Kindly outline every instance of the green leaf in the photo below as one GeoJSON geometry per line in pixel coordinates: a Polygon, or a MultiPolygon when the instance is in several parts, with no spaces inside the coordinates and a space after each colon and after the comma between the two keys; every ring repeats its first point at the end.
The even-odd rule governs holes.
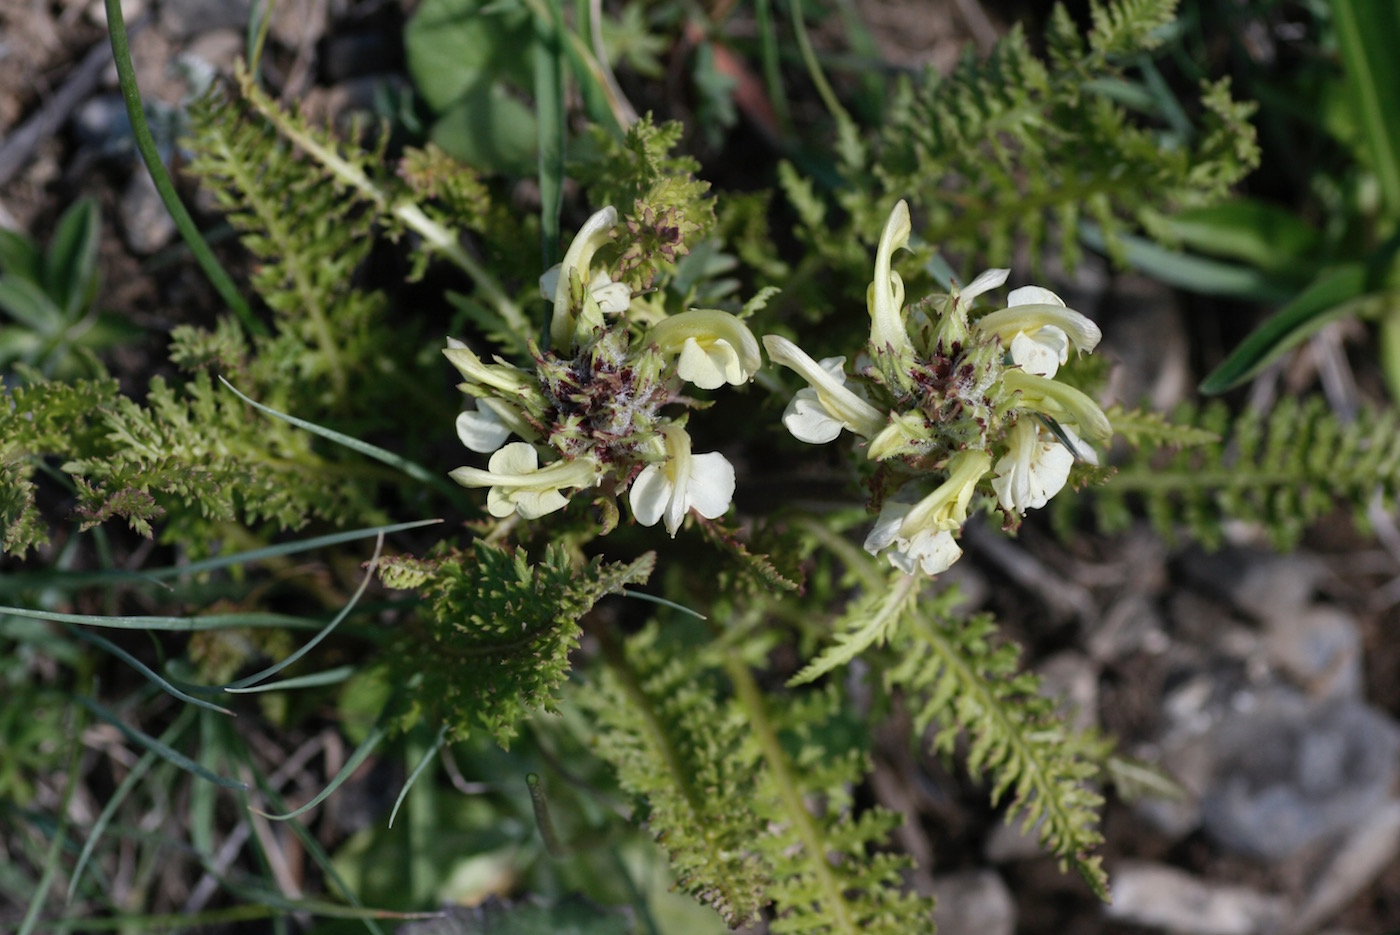
{"type": "Polygon", "coordinates": [[[1191,209],[1166,218],[1162,222],[1166,231],[1188,249],[1246,263],[1259,268],[1296,275],[1297,263],[1316,254],[1321,240],[1321,232],[1294,213],[1278,205],[1244,197],[1218,206],[1191,209]]]}
{"type": "Polygon", "coordinates": [[[424,0],[403,33],[410,76],[429,107],[439,114],[447,112],[466,95],[483,90],[501,77],[523,89],[531,86],[530,48],[535,38],[531,18],[522,4],[491,2],[484,0],[424,0]]]}
{"type": "Polygon", "coordinates": [[[46,337],[51,337],[60,333],[65,325],[62,309],[34,282],[16,277],[6,277],[0,280],[0,309],[21,324],[46,337]]]}
{"type": "Polygon", "coordinates": [[[529,175],[535,168],[539,132],[534,112],[500,85],[480,85],[460,96],[433,126],[430,132],[431,141],[462,162],[489,173],[529,175]]]}
{"type": "Polygon", "coordinates": [[[1338,42],[1352,93],[1359,109],[1364,140],[1389,213],[1393,219],[1400,215],[1400,93],[1400,64],[1394,51],[1400,43],[1400,12],[1394,3],[1361,3],[1356,0],[1333,0],[1332,7],[1338,42]]]}
{"type": "Polygon", "coordinates": [[[63,215],[48,245],[43,264],[43,286],[61,310],[64,320],[72,321],[95,296],[97,285],[96,261],[101,228],[101,217],[95,200],[89,197],[75,202],[63,215]]]}
{"type": "MultiPolygon", "coordinates": [[[[1127,265],[1169,285],[1203,294],[1224,296],[1259,302],[1280,302],[1289,298],[1294,291],[1279,282],[1277,276],[1254,268],[1230,264],[1164,248],[1144,238],[1119,232],[1113,241],[1127,265]]],[[[1108,253],[1109,244],[1098,225],[1086,222],[1079,225],[1080,240],[1093,249],[1108,253]]]]}
{"type": "Polygon", "coordinates": [[[32,240],[16,232],[0,228],[0,275],[20,277],[36,283],[40,281],[42,274],[41,270],[42,258],[39,250],[32,240]]]}
{"type": "Polygon", "coordinates": [[[93,699],[82,696],[75,696],[75,700],[99,718],[115,727],[129,739],[177,767],[195,776],[225,788],[244,790],[248,788],[246,783],[217,775],[193,760],[159,740],[125,723],[114,713],[93,699]]]}
{"type": "Polygon", "coordinates": [[[566,119],[563,50],[563,37],[567,31],[558,0],[549,3],[550,22],[536,16],[535,25],[536,42],[531,46],[534,68],[534,87],[537,115],[538,173],[541,203],[542,269],[552,266],[558,258],[565,164],[566,119]]]}
{"type": "Polygon", "coordinates": [[[1361,295],[1366,285],[1366,268],[1358,262],[1327,269],[1290,302],[1254,330],[1199,386],[1200,393],[1211,395],[1224,392],[1248,380],[1274,360],[1328,323],[1351,312],[1351,301],[1361,295]]]}

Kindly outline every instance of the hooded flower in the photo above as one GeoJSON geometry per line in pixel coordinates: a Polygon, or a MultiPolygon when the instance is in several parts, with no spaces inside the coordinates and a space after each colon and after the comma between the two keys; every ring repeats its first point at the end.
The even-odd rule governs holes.
{"type": "Polygon", "coordinates": [[[579,324],[572,309],[573,299],[571,293],[575,279],[583,288],[583,306],[580,311],[587,317],[591,306],[597,319],[595,326],[600,327],[604,300],[615,309],[621,298],[621,294],[605,276],[591,273],[589,268],[594,253],[610,239],[612,228],[617,224],[618,216],[614,207],[606,206],[591,216],[576,235],[556,272],[552,270],[541,277],[542,292],[552,279],[554,287],[550,296],[554,305],[550,328],[550,338],[553,346],[560,350],[574,346],[576,330],[579,324]]]}
{"type": "Polygon", "coordinates": [[[791,341],[776,335],[764,335],[763,342],[772,361],[794,370],[809,383],[809,387],[799,391],[790,402],[783,416],[783,423],[797,439],[810,443],[819,444],[834,440],[843,428],[867,438],[877,435],[885,425],[885,415],[845,386],[844,357],[827,358],[818,363],[791,341]]]}
{"type": "Polygon", "coordinates": [[[718,310],[692,310],[667,317],[652,327],[649,337],[664,354],[677,356],[676,372],[685,380],[703,389],[714,389],[724,384],[741,385],[749,380],[763,364],[758,342],[745,324],[737,316],[718,310]]]}
{"type": "Polygon", "coordinates": [[[667,458],[663,463],[650,465],[643,469],[631,486],[629,501],[637,521],[648,527],[663,519],[668,532],[674,537],[688,512],[693,509],[703,517],[714,520],[728,511],[735,487],[735,473],[731,464],[717,451],[693,456],[689,434],[678,425],[663,428],[667,458]]]}
{"type": "Polygon", "coordinates": [[[1079,312],[1067,308],[1061,298],[1049,290],[1034,285],[1014,289],[1008,296],[1008,307],[984,316],[974,326],[985,333],[996,334],[1009,349],[1013,362],[1029,373],[1049,378],[1055,375],[1059,366],[1067,361],[1071,346],[1082,352],[1091,352],[1101,340],[1101,331],[1093,322],[1079,312]]]}
{"type": "Polygon", "coordinates": [[[900,359],[912,358],[913,350],[903,315],[904,285],[899,274],[891,268],[894,251],[907,246],[911,230],[911,223],[907,203],[903,199],[895,205],[888,218],[878,245],[873,280],[867,290],[867,305],[871,320],[870,345],[875,354],[889,353],[900,359]]]}
{"type": "MultiPolygon", "coordinates": [[[[1040,509],[1064,487],[1076,455],[1050,431],[1033,418],[1021,418],[1007,436],[1008,450],[995,464],[992,486],[1003,509],[1023,514],[1029,509],[1040,509]]],[[[1098,463],[1092,450],[1083,444],[1071,429],[1060,427],[1070,442],[1090,463],[1098,463]]]]}
{"type": "Polygon", "coordinates": [[[978,482],[987,472],[992,459],[984,450],[971,450],[955,453],[948,461],[948,480],[912,507],[899,496],[887,502],[864,544],[866,550],[875,555],[892,546],[886,554],[893,565],[909,575],[916,566],[931,575],[946,570],[962,554],[952,535],[966,520],[968,507],[978,482]]]}
{"type": "Polygon", "coordinates": [[[490,458],[488,470],[466,467],[457,468],[449,474],[457,483],[470,487],[489,486],[487,506],[491,515],[500,518],[516,513],[526,519],[534,519],[563,508],[568,498],[560,491],[566,488],[585,488],[595,484],[599,473],[597,463],[589,456],[539,467],[537,450],[529,443],[517,442],[504,446],[490,458]]]}
{"type": "Polygon", "coordinates": [[[1083,392],[1053,380],[1016,369],[1007,369],[1003,375],[1003,383],[1008,391],[1020,393],[1020,407],[1052,417],[1062,426],[1071,425],[1084,436],[1094,441],[1103,442],[1111,438],[1113,431],[1111,423],[1098,405],[1083,392]]]}

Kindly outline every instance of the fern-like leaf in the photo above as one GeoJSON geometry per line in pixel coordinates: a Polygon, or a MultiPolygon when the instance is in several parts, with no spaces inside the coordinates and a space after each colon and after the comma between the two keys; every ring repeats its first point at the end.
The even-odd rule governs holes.
{"type": "Polygon", "coordinates": [[[647,799],[647,824],[669,855],[680,887],[714,908],[731,928],[747,923],[767,901],[768,876],[752,845],[765,831],[764,821],[751,807],[756,781],[751,760],[741,754],[745,725],[731,716],[718,695],[715,676],[698,665],[695,653],[662,643],[655,623],[626,641],[625,647],[609,647],[609,666],[583,694],[583,702],[598,718],[597,752],[614,767],[624,791],[647,799]]]}
{"type": "Polygon", "coordinates": [[[1185,409],[1173,419],[1180,429],[1214,435],[1216,440],[1171,452],[1145,447],[1120,466],[1112,484],[1095,493],[1093,503],[1102,524],[1115,529],[1128,513],[1125,497],[1138,498],[1160,534],[1172,539],[1183,529],[1210,548],[1220,545],[1224,521],[1239,520],[1259,524],[1280,549],[1293,545],[1308,525],[1340,506],[1351,508],[1364,529],[1368,508],[1377,495],[1385,509],[1392,509],[1400,492],[1400,415],[1393,409],[1364,408],[1349,424],[1341,421],[1318,396],[1301,401],[1286,397],[1266,416],[1251,411],[1233,418],[1219,402],[1199,411],[1185,409]]]}
{"type": "Polygon", "coordinates": [[[597,558],[579,569],[561,546],[550,545],[539,564],[531,565],[522,551],[513,552],[478,541],[469,553],[451,551],[432,560],[390,559],[381,563],[383,580],[392,586],[416,585],[426,598],[417,629],[407,631],[388,661],[395,682],[410,686],[410,704],[399,725],[406,730],[425,715],[448,726],[450,736],[461,740],[475,727],[486,729],[504,747],[516,735],[519,721],[534,710],[555,711],[555,692],[569,671],[569,652],[578,645],[579,619],[601,597],[648,578],[656,558],[651,552],[631,563],[606,563],[597,558]]]}
{"type": "Polygon", "coordinates": [[[1069,731],[1055,711],[1054,701],[1041,695],[1037,676],[1019,671],[1017,646],[994,639],[998,630],[989,614],[961,620],[948,616],[918,613],[893,641],[897,662],[886,674],[887,687],[898,687],[911,698],[920,732],[937,722],[933,748],[950,754],[960,733],[971,739],[966,761],[969,773],[991,776],[993,802],[1011,792],[1013,813],[1021,815],[1025,829],[1039,823],[1040,841],[1064,863],[1073,865],[1101,898],[1107,898],[1107,881],[1099,858],[1090,852],[1101,842],[1097,812],[1103,798],[1088,785],[1099,772],[1084,743],[1069,731]]]}

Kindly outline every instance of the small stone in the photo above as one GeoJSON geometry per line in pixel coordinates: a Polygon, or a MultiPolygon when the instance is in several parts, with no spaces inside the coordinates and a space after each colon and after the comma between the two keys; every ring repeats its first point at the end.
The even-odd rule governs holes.
{"type": "Polygon", "coordinates": [[[104,149],[111,148],[131,139],[131,129],[124,102],[119,93],[101,93],[91,97],[78,106],[68,121],[75,142],[81,146],[92,146],[104,149]]]}
{"type": "MultiPolygon", "coordinates": [[[[123,22],[129,26],[144,13],[147,7],[147,0],[121,0],[120,4],[123,22]]],[[[95,25],[105,29],[107,25],[107,17],[105,0],[92,0],[86,9],[85,14],[88,20],[95,25]]]]}
{"type": "Polygon", "coordinates": [[[1070,725],[1078,731],[1098,727],[1099,670],[1092,660],[1082,654],[1070,650],[1052,655],[1037,667],[1042,680],[1041,693],[1059,702],[1061,711],[1069,720],[1070,725]]]}
{"type": "Polygon", "coordinates": [[[1112,881],[1112,901],[1104,910],[1110,918],[1138,925],[1194,935],[1252,935],[1276,932],[1289,914],[1289,904],[1283,898],[1262,893],[1247,887],[1212,884],[1171,866],[1145,862],[1126,862],[1109,871],[1112,881]]]}
{"type": "Polygon", "coordinates": [[[936,901],[934,916],[939,935],[1013,935],[1016,928],[1016,909],[1011,893],[999,875],[994,870],[978,870],[937,877],[934,881],[934,893],[936,901]]]}
{"type": "Polygon", "coordinates": [[[1142,594],[1130,594],[1108,608],[1098,625],[1088,636],[1085,646],[1092,657],[1101,662],[1113,662],[1140,651],[1155,655],[1163,652],[1170,646],[1170,639],[1165,632],[1161,615],[1152,601],[1142,594]]]}
{"type": "Polygon", "coordinates": [[[1161,744],[1160,765],[1165,773],[1179,784],[1183,795],[1176,798],[1146,797],[1133,803],[1135,811],[1172,842],[1185,838],[1200,826],[1202,817],[1201,796],[1209,785],[1214,765],[1213,747],[1208,737],[1182,730],[1171,733],[1161,744]]]}
{"type": "Polygon", "coordinates": [[[162,31],[173,39],[182,41],[202,33],[221,28],[246,28],[251,10],[251,0],[162,0],[159,9],[159,22],[162,31]]]}
{"type": "Polygon", "coordinates": [[[1391,799],[1362,823],[1336,850],[1312,886],[1301,908],[1290,924],[1288,932],[1301,934],[1314,931],[1317,927],[1342,909],[1400,855],[1400,800],[1391,799]]]}
{"type": "Polygon", "coordinates": [[[1229,714],[1211,735],[1216,759],[1215,775],[1202,803],[1205,828],[1223,847],[1266,860],[1284,857],[1313,842],[1344,832],[1374,813],[1385,803],[1400,768],[1400,729],[1383,714],[1353,699],[1311,701],[1293,690],[1281,689],[1257,696],[1254,708],[1229,714]]]}
{"type": "Polygon", "coordinates": [[[1309,694],[1318,697],[1360,697],[1362,689],[1361,638],[1355,618],[1336,607],[1318,606],[1304,612],[1282,615],[1268,619],[1262,648],[1270,662],[1280,669],[1309,694]]]}
{"type": "Polygon", "coordinates": [[[123,194],[121,201],[121,219],[126,242],[132,251],[139,255],[149,255],[159,250],[171,242],[177,232],[176,226],[160,197],[148,172],[143,167],[134,173],[123,194]]]}
{"type": "Polygon", "coordinates": [[[1010,863],[1038,858],[1045,855],[1045,851],[1039,842],[1039,830],[1042,823],[1038,822],[1028,829],[1022,832],[1023,819],[1013,816],[1011,820],[999,823],[987,837],[984,849],[984,854],[987,860],[995,864],[1010,863]]]}

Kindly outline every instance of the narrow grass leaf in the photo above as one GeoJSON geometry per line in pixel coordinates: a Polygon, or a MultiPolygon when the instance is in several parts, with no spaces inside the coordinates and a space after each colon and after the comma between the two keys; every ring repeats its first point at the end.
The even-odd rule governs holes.
{"type": "Polygon", "coordinates": [[[128,652],[100,635],[69,625],[66,629],[77,638],[116,656],[131,666],[164,691],[179,700],[229,716],[237,716],[230,710],[218,705],[192,696],[182,691],[128,652]]]}
{"type": "MultiPolygon", "coordinates": [[[[80,780],[79,773],[84,745],[74,741],[67,768],[67,785],[60,808],[59,819],[50,848],[45,858],[42,877],[31,899],[25,916],[16,935],[29,935],[34,931],[57,873],[66,836],[71,803],[80,780]]],[[[73,734],[75,738],[81,735],[83,727],[82,719],[75,715],[76,722],[73,726],[73,734]]]]}
{"type": "Polygon", "coordinates": [[[397,469],[408,476],[432,487],[455,501],[460,498],[460,488],[438,475],[417,464],[391,452],[355,438],[281,412],[253,400],[241,392],[221,376],[220,382],[242,400],[263,413],[291,424],[397,469]]]}
{"type": "Polygon", "coordinates": [[[539,187],[543,268],[550,268],[558,259],[560,232],[560,215],[562,210],[565,150],[565,97],[562,37],[567,29],[557,0],[546,0],[549,11],[548,19],[536,16],[534,23],[536,40],[531,49],[533,61],[535,104],[537,118],[539,187]]]}
{"type": "Polygon", "coordinates": [[[319,629],[324,624],[304,618],[272,613],[244,613],[209,615],[198,617],[124,616],[83,615],[34,610],[0,605],[0,618],[7,615],[64,623],[103,627],[114,629],[195,632],[242,627],[306,629],[319,629]]]}
{"type": "Polygon", "coordinates": [[[129,739],[175,766],[200,778],[225,788],[247,790],[247,784],[218,775],[161,741],[125,723],[111,711],[95,700],[85,696],[75,695],[74,699],[100,719],[114,726],[129,739]]]}
{"type": "Polygon", "coordinates": [[[376,546],[361,583],[344,607],[308,642],[285,658],[255,674],[234,682],[229,688],[236,689],[246,688],[282,671],[300,660],[328,636],[347,617],[357,604],[371,581],[380,556],[384,540],[382,533],[377,539],[376,546]]]}
{"type": "Polygon", "coordinates": [[[1257,327],[1199,386],[1200,393],[1211,395],[1224,392],[1250,379],[1274,360],[1328,323],[1348,313],[1354,300],[1361,295],[1366,286],[1366,269],[1361,263],[1338,266],[1324,272],[1296,297],[1257,327]]]}
{"type": "MultiPolygon", "coordinates": [[[[146,751],[111,795],[91,828],[72,872],[68,890],[68,901],[73,899],[86,866],[102,836],[117,810],[158,759],[153,751],[146,751]]],[[[194,715],[193,709],[185,709],[159,738],[160,742],[168,745],[176,740],[188,727],[194,715]]]]}
{"type": "Polygon", "coordinates": [[[705,615],[687,606],[653,595],[623,587],[621,591],[623,596],[668,607],[703,621],[708,619],[705,615]]]}
{"type": "Polygon", "coordinates": [[[444,744],[448,729],[448,725],[444,724],[440,729],[433,745],[420,761],[408,777],[395,802],[388,821],[388,826],[392,828],[398,812],[408,793],[422,773],[435,757],[444,744]]]}
{"type": "Polygon", "coordinates": [[[333,793],[360,765],[373,751],[388,733],[387,727],[381,725],[376,725],[351,755],[342,768],[325,788],[313,798],[302,806],[284,814],[270,814],[250,806],[251,810],[271,820],[280,821],[287,821],[295,818],[317,806],[333,793]]]}
{"type": "Polygon", "coordinates": [[[357,671],[357,665],[346,665],[324,671],[291,678],[271,683],[245,687],[224,687],[222,691],[231,694],[247,694],[281,690],[288,690],[311,687],[319,687],[345,681],[357,671]]]}
{"type": "MultiPolygon", "coordinates": [[[[1225,296],[1266,303],[1285,301],[1291,297],[1293,291],[1285,285],[1281,285],[1277,276],[1265,271],[1166,249],[1144,238],[1128,234],[1118,234],[1116,238],[1126,261],[1133,268],[1167,284],[1202,294],[1225,296]]],[[[1080,240],[1096,251],[1107,252],[1107,244],[1098,226],[1087,222],[1079,224],[1080,240]]]]}

